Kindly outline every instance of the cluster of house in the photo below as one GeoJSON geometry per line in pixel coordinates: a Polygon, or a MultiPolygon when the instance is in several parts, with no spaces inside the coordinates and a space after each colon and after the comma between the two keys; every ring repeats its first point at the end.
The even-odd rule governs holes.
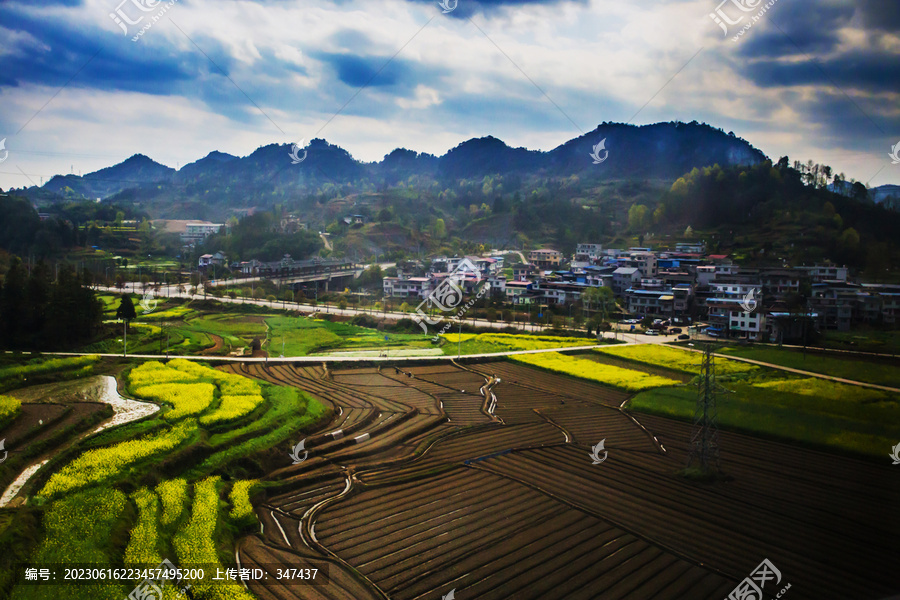
{"type": "Polygon", "coordinates": [[[546,305],[576,303],[590,287],[608,287],[614,292],[620,306],[633,316],[663,317],[679,324],[706,323],[710,335],[751,339],[796,340],[811,327],[845,332],[858,323],[896,327],[900,321],[900,285],[854,283],[848,280],[848,268],[830,264],[785,268],[745,268],[733,263],[727,255],[707,254],[704,243],[678,243],[675,250],[661,251],[649,248],[605,249],[599,244],[578,244],[575,255],[567,261],[561,252],[544,248],[528,252],[528,262],[512,265],[512,280],[505,276],[503,255],[434,258],[429,266],[410,264],[398,266],[398,276],[383,279],[384,296],[424,300],[451,274],[465,294],[487,281],[492,296],[508,303],[546,305]],[[461,263],[467,265],[464,274],[456,272],[461,263]],[[798,302],[805,291],[806,304],[798,302]]]}

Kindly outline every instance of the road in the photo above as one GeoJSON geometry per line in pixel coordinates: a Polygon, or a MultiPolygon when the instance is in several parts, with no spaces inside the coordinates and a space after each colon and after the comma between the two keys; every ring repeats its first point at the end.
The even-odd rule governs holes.
{"type": "MultiPolygon", "coordinates": [[[[460,359],[487,359],[526,354],[536,354],[561,351],[581,351],[609,347],[606,345],[593,344],[589,345],[574,347],[511,351],[496,353],[468,354],[460,356],[452,355],[426,356],[357,357],[337,356],[261,357],[204,356],[178,355],[171,354],[168,358],[174,358],[203,361],[241,362],[252,363],[307,363],[320,364],[324,362],[333,363],[375,362],[394,363],[402,362],[443,361],[449,362],[460,359]]],[[[46,356],[97,356],[109,358],[123,358],[122,354],[114,353],[42,352],[46,356]]],[[[127,354],[126,358],[134,358],[158,360],[166,356],[157,354],[127,354]]]]}
{"type": "MultiPolygon", "coordinates": [[[[325,313],[351,317],[363,314],[380,317],[389,320],[411,319],[416,314],[396,311],[379,311],[349,308],[344,309],[334,306],[321,304],[314,307],[308,304],[284,301],[276,301],[272,302],[260,299],[254,299],[205,296],[201,294],[178,293],[177,286],[160,287],[160,293],[155,295],[160,298],[181,298],[197,300],[210,300],[228,304],[250,304],[280,310],[293,310],[308,313],[325,313]]],[[[463,322],[468,325],[487,328],[500,329],[512,326],[527,332],[541,332],[549,327],[538,325],[464,318],[463,322]]],[[[118,288],[110,287],[98,286],[98,291],[117,294],[122,293],[118,288]]],[[[140,284],[125,285],[124,291],[142,295],[143,291],[136,291],[140,284]]],[[[443,324],[429,328],[428,334],[436,335],[444,325],[443,324]]],[[[453,321],[453,327],[457,327],[458,321],[453,321]]],[[[449,319],[443,323],[450,323],[449,319]]]]}

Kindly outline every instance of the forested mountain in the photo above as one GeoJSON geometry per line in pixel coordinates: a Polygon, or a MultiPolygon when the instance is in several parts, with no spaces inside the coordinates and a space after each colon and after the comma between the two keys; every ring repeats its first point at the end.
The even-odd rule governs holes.
{"type": "Polygon", "coordinates": [[[23,192],[34,200],[50,191],[62,197],[108,198],[142,203],[150,213],[171,218],[202,217],[212,210],[273,204],[306,195],[326,194],[338,187],[342,195],[383,190],[410,181],[446,189],[459,181],[480,180],[486,176],[506,178],[517,187],[506,191],[531,191],[533,181],[578,177],[583,182],[597,184],[619,180],[673,180],[689,170],[717,164],[727,166],[759,164],[766,157],[746,141],[704,124],[679,122],[639,126],[603,122],[593,131],[571,140],[548,152],[513,148],[491,136],[466,141],[439,157],[397,148],[375,164],[355,160],[348,151],[317,138],[298,153],[303,160],[296,165],[291,157],[291,144],[269,144],[240,159],[217,151],[176,171],[138,154],[119,164],[81,177],[70,175],[56,176],[41,189],[32,188],[23,192]],[[602,162],[594,162],[591,154],[602,141],[603,148],[598,154],[602,162]]]}

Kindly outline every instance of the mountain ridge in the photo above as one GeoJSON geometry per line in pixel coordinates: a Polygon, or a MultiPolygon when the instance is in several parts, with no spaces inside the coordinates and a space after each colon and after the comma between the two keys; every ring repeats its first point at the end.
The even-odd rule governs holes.
{"type": "Polygon", "coordinates": [[[513,147],[491,135],[466,140],[439,156],[402,148],[395,149],[376,162],[357,161],[348,150],[316,137],[298,155],[304,159],[298,164],[291,158],[291,144],[267,143],[243,158],[215,150],[176,171],[142,154],[135,154],[122,162],[79,177],[72,175],[55,176],[40,190],[67,197],[116,198],[151,202],[162,193],[185,202],[209,202],[209,193],[226,206],[292,192],[316,192],[329,184],[356,186],[358,190],[392,187],[415,176],[430,178],[440,183],[480,179],[491,176],[522,178],[568,178],[574,176],[596,183],[614,180],[674,180],[696,167],[754,165],[767,159],[765,154],[734,134],[695,121],[635,125],[603,122],[590,132],[567,141],[547,151],[513,147]],[[591,157],[592,148],[603,139],[607,158],[599,165],[591,157]]]}

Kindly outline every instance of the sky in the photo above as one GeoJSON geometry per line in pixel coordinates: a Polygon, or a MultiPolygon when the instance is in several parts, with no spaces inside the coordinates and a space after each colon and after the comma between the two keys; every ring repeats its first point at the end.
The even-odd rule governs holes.
{"type": "Polygon", "coordinates": [[[244,157],[261,146],[323,138],[364,161],[377,161],[397,147],[440,155],[468,139],[492,135],[512,146],[548,151],[609,121],[639,125],[667,121],[701,121],[742,137],[771,157],[821,163],[871,186],[900,183],[900,2],[893,0],[441,0],[269,0],[0,0],[0,188],[40,185],[56,174],[86,174],[140,153],[175,169],[217,150],[244,157]]]}

